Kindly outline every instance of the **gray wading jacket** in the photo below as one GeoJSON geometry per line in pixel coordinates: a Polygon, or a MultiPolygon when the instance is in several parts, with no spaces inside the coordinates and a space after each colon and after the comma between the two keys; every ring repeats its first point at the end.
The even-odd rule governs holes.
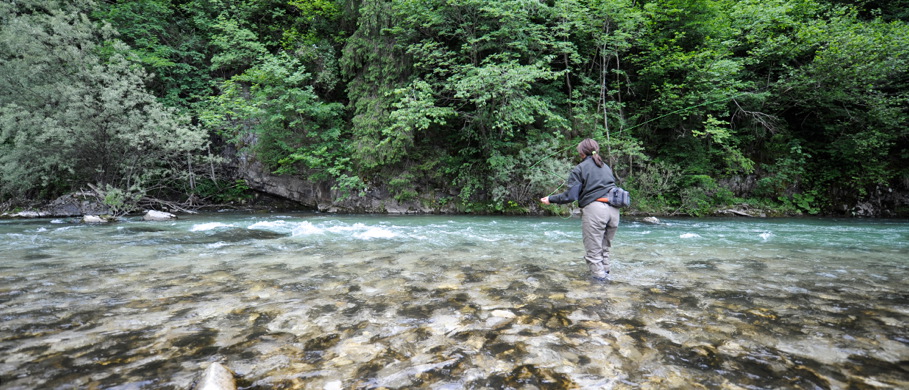
{"type": "Polygon", "coordinates": [[[549,196],[550,203],[565,204],[577,200],[580,207],[584,207],[598,199],[607,197],[608,191],[612,188],[616,186],[613,171],[605,162],[602,168],[597,166],[592,157],[588,156],[571,171],[567,182],[568,189],[562,193],[549,196]]]}

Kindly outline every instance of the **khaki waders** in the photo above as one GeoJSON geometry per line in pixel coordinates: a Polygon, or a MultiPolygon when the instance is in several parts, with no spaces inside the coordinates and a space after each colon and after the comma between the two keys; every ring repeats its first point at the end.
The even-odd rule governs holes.
{"type": "Polygon", "coordinates": [[[582,227],[583,241],[586,253],[584,258],[592,275],[597,278],[605,278],[609,272],[611,266],[609,261],[611,244],[619,224],[620,217],[619,210],[601,201],[595,201],[582,208],[582,227]]]}

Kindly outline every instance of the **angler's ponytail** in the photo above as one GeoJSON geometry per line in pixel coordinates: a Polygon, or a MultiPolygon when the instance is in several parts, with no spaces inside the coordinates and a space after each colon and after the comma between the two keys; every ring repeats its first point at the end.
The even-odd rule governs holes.
{"type": "Polygon", "coordinates": [[[599,147],[598,143],[594,139],[587,138],[580,142],[577,147],[577,151],[585,156],[592,156],[595,163],[598,167],[603,167],[604,164],[602,158],[598,155],[599,147]]]}

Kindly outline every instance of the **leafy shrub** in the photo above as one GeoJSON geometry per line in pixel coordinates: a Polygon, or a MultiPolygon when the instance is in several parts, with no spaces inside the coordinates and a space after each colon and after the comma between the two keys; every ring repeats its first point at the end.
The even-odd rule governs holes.
{"type": "Polygon", "coordinates": [[[682,170],[679,166],[664,162],[654,162],[646,165],[627,178],[624,188],[629,191],[632,197],[632,208],[648,213],[667,213],[679,203],[676,197],[682,170]]]}
{"type": "Polygon", "coordinates": [[[217,203],[244,203],[253,197],[251,190],[246,181],[241,179],[231,181],[217,182],[211,179],[205,178],[196,181],[195,194],[202,198],[211,200],[217,203]]]}

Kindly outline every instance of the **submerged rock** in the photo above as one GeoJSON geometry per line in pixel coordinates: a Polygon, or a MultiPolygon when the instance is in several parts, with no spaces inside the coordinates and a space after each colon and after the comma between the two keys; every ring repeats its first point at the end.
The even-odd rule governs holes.
{"type": "Polygon", "coordinates": [[[218,362],[213,362],[204,372],[202,377],[193,389],[194,390],[236,390],[237,388],[233,373],[218,362]]]}
{"type": "Polygon", "coordinates": [[[176,219],[176,215],[166,212],[159,211],[153,210],[148,210],[142,218],[146,221],[166,221],[176,219]]]}
{"type": "Polygon", "coordinates": [[[661,222],[658,218],[654,217],[650,216],[652,217],[647,217],[643,219],[643,222],[653,224],[660,224],[661,222]]]}

